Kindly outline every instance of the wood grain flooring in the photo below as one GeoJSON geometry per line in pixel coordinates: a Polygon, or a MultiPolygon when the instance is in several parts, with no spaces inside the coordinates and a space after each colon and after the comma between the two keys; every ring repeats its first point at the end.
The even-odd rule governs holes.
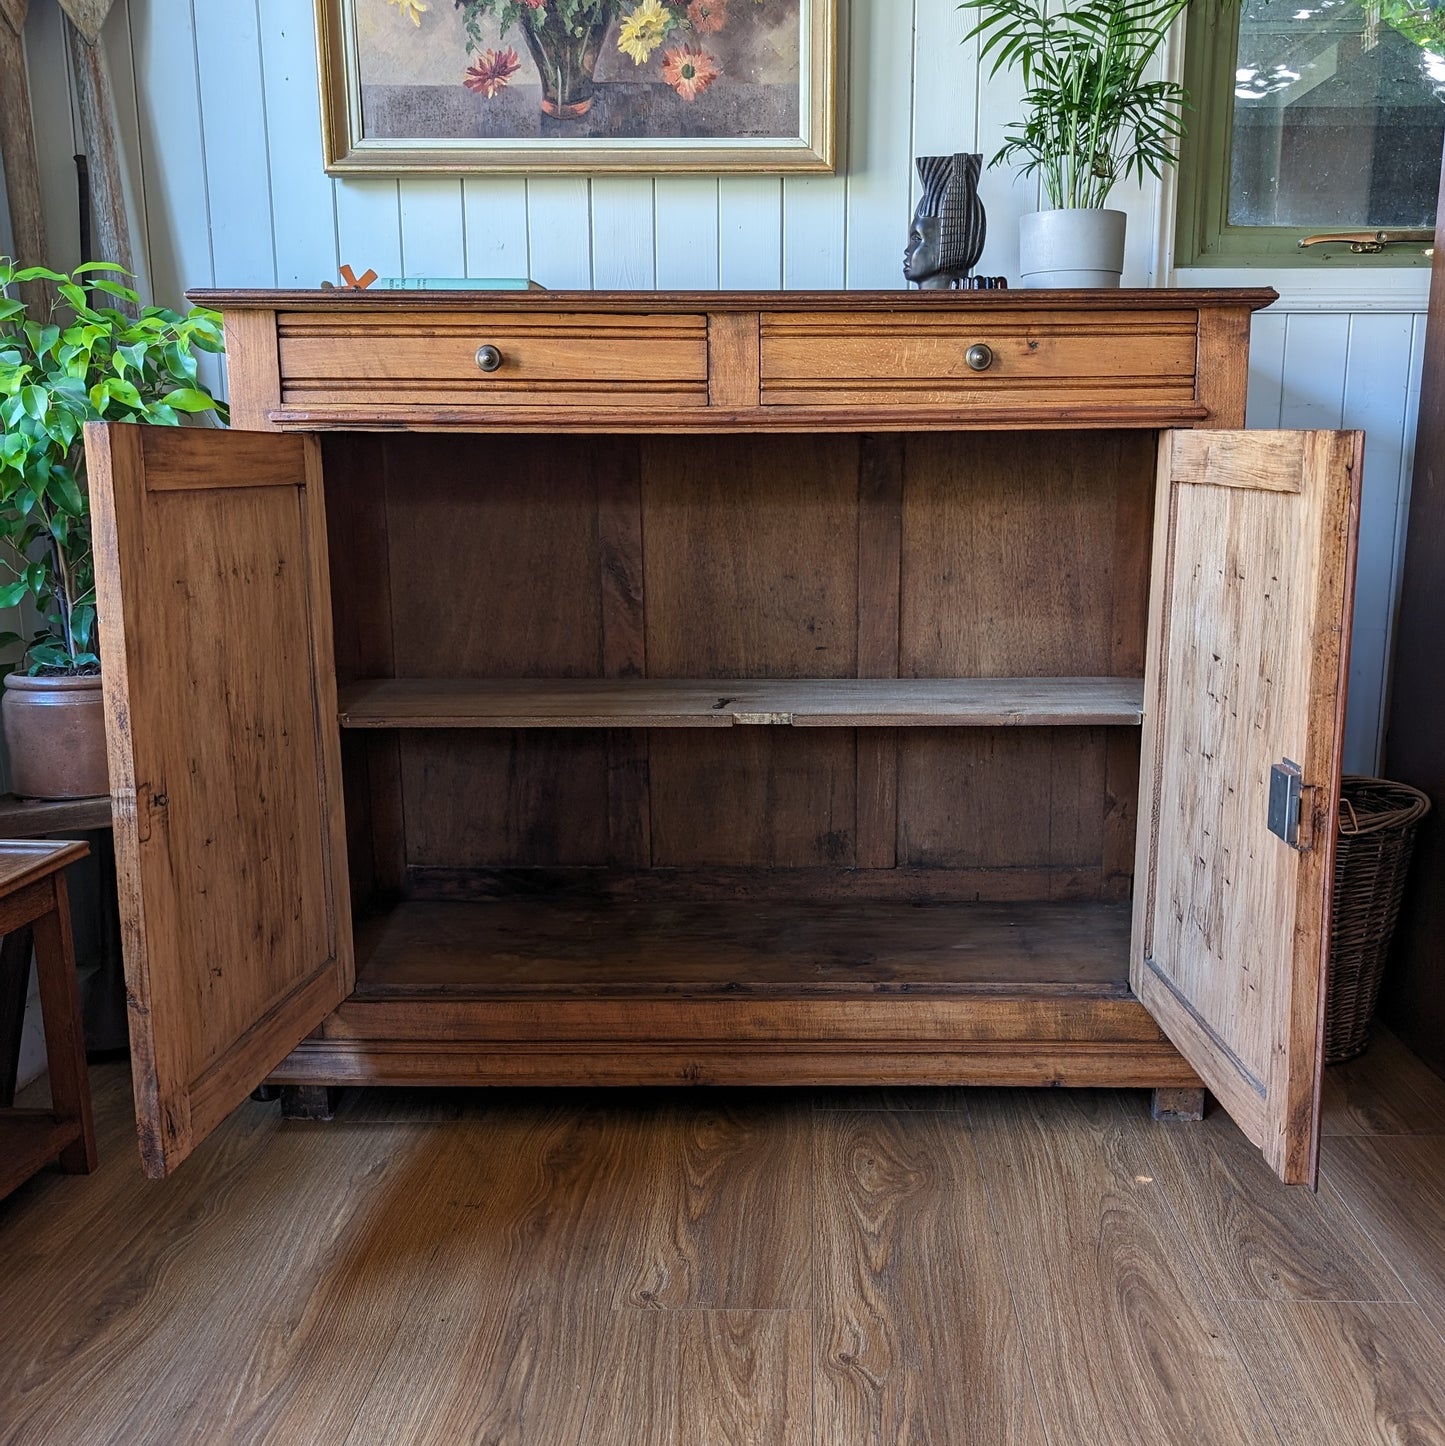
{"type": "Polygon", "coordinates": [[[139,1169],[124,1065],[94,1067],[101,1169],[91,1178],[42,1174],[0,1204],[0,1444],[177,1443],[486,1443],[490,1446],[983,1446],[1445,1443],[1445,1085],[1385,1034],[1361,1060],[1328,1072],[1322,1190],[1285,1190],[1217,1110],[1201,1126],[1152,1124],[1145,1093],[1072,1091],[348,1092],[332,1124],[282,1123],[276,1106],[249,1102],[169,1182],[146,1182],[139,1169]]]}

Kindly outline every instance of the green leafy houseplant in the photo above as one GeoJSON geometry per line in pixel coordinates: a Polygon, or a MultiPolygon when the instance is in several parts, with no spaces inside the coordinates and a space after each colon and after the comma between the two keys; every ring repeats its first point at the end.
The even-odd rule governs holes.
{"type": "MultiPolygon", "coordinates": [[[[7,257],[0,262],[0,545],[0,608],[33,599],[42,625],[24,646],[17,666],[34,675],[74,675],[96,671],[94,566],[82,436],[85,421],[102,420],[177,425],[183,413],[214,413],[224,420],[227,410],[198,379],[196,351],[220,352],[223,345],[220,315],[200,308],[185,314],[148,306],[136,318],[118,309],[94,304],[86,289],[135,306],[138,296],[106,273],[123,273],[121,266],[93,261],[66,275],[39,267],[17,269],[7,257]],[[52,281],[60,298],[51,316],[35,317],[10,293],[14,282],[52,281]]],[[[0,647],[24,641],[14,632],[0,634],[0,647]]]]}
{"type": "Polygon", "coordinates": [[[1115,183],[1126,176],[1158,175],[1174,160],[1176,144],[1184,132],[1182,114],[1188,103],[1188,93],[1176,82],[1144,76],[1188,0],[1086,0],[1074,5],[1049,4],[1049,0],[967,0],[959,9],[981,11],[981,17],[965,39],[981,38],[981,57],[993,57],[991,74],[1017,67],[1027,88],[1024,98],[1025,117],[1008,128],[1010,134],[990,165],[1023,159],[1022,174],[1039,174],[1049,205],[1055,209],[1101,208],[1115,183]]]}

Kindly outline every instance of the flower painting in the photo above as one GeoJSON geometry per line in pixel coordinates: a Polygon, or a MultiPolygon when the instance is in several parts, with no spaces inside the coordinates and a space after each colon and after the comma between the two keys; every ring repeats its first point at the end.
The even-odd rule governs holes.
{"type": "Polygon", "coordinates": [[[323,59],[322,86],[328,169],[334,173],[443,169],[451,171],[811,171],[832,169],[835,0],[317,0],[323,59]]]}

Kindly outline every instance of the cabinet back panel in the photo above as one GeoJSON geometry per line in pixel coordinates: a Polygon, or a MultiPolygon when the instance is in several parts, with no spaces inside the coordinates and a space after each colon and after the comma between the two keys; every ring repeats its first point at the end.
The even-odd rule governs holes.
{"type": "Polygon", "coordinates": [[[1033,870],[1050,879],[1051,897],[1127,897],[1132,866],[1139,765],[1139,736],[1131,730],[1094,728],[914,730],[903,736],[898,753],[898,862],[904,866],[959,870],[1008,868],[1033,870]]]}
{"type": "Polygon", "coordinates": [[[857,736],[855,730],[796,730],[788,728],[743,727],[712,731],[658,731],[650,738],[652,863],[661,867],[733,866],[794,867],[856,864],[857,736]]]}
{"type": "MultiPolygon", "coordinates": [[[[643,437],[462,435],[327,438],[326,465],[339,675],[357,677],[1142,676],[1155,447],[1154,433],[1101,433],[643,437]]],[[[847,887],[888,893],[925,874],[961,898],[1125,897],[1132,858],[1139,741],[1132,729],[738,729],[570,732],[399,731],[345,752],[353,884],[359,902],[445,877],[448,894],[487,893],[498,870],[579,867],[697,872],[779,869],[856,871],[847,887]]]]}
{"type": "Polygon", "coordinates": [[[1147,618],[1148,568],[1157,441],[1155,433],[923,434],[907,437],[902,528],[899,671],[905,676],[1142,676],[1147,618]]]}
{"type": "Polygon", "coordinates": [[[599,482],[623,465],[635,471],[635,447],[624,440],[499,436],[389,438],[386,486],[392,586],[395,677],[597,677],[603,668],[597,523],[599,482]]]}
{"type": "Polygon", "coordinates": [[[611,862],[608,840],[607,733],[584,730],[421,731],[403,735],[402,767],[407,867],[595,865],[611,862]]]}
{"type": "Polygon", "coordinates": [[[856,677],[858,592],[858,437],[845,435],[759,439],[743,436],[651,441],[642,452],[642,526],[648,675],[659,677],[856,677]]]}

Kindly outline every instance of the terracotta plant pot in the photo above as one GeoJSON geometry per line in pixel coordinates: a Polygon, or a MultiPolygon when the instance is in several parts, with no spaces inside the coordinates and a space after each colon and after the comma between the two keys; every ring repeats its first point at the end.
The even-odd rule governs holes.
{"type": "Polygon", "coordinates": [[[6,676],[3,700],[3,725],[13,791],[24,798],[61,799],[103,795],[109,792],[101,676],[31,676],[14,673],[6,676]]]}

